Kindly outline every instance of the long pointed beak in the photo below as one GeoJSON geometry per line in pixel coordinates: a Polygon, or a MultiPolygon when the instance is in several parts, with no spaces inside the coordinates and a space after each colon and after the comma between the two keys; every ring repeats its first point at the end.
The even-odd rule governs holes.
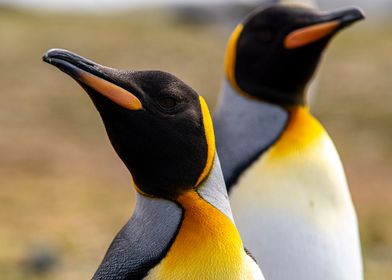
{"type": "Polygon", "coordinates": [[[350,8],[343,10],[334,12],[326,14],[320,20],[315,23],[310,25],[293,31],[286,36],[284,43],[285,48],[290,49],[294,49],[302,47],[310,44],[327,37],[335,34],[339,31],[352,24],[357,21],[361,20],[365,18],[363,11],[357,8],[350,8]]]}
{"type": "Polygon", "coordinates": [[[42,60],[54,66],[55,66],[70,76],[83,85],[91,88],[109,99],[113,102],[129,110],[139,110],[143,107],[141,102],[135,95],[123,88],[115,84],[104,72],[105,67],[66,50],[58,49],[52,49],[45,53],[42,60]]]}

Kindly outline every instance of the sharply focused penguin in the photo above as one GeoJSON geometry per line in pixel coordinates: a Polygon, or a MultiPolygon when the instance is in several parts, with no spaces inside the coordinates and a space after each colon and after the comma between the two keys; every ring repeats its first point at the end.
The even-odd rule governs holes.
{"type": "Polygon", "coordinates": [[[54,49],[46,53],[43,59],[74,78],[86,91],[94,103],[102,118],[112,145],[131,173],[137,192],[137,205],[132,217],[115,238],[93,279],[264,279],[256,263],[245,251],[239,234],[233,222],[225,186],[218,158],[215,152],[215,141],[211,117],[204,99],[176,77],[164,72],[156,71],[135,72],[112,69],[100,65],[67,51],[54,49]]]}
{"type": "Polygon", "coordinates": [[[342,165],[333,143],[324,128],[309,112],[306,99],[306,88],[318,65],[323,52],[332,38],[341,30],[364,17],[360,10],[353,8],[332,12],[318,12],[312,9],[296,6],[274,5],[254,12],[237,27],[229,40],[226,58],[226,76],[222,93],[214,119],[218,153],[221,159],[223,173],[229,191],[234,216],[245,245],[251,249],[266,278],[270,280],[285,280],[289,279],[308,280],[356,280],[363,279],[362,259],[356,214],[351,199],[342,165]]]}

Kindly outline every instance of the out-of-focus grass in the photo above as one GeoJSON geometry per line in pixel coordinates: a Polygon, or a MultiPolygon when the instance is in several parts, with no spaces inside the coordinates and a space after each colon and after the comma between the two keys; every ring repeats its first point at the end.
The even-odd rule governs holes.
{"type": "Polygon", "coordinates": [[[319,93],[314,103],[313,110],[326,126],[334,139],[345,165],[354,201],[358,212],[364,253],[366,264],[366,279],[390,279],[392,275],[392,140],[392,57],[390,51],[392,47],[392,23],[386,23],[373,25],[362,23],[362,25],[345,32],[331,45],[322,68],[319,93]]]}
{"type": "MultiPolygon", "coordinates": [[[[106,16],[86,16],[42,15],[0,10],[0,132],[0,278],[5,280],[28,279],[85,279],[90,277],[98,265],[113,237],[130,216],[134,202],[129,174],[111,148],[98,115],[89,100],[76,83],[52,67],[41,62],[41,56],[48,48],[57,47],[69,49],[103,64],[118,68],[147,69],[159,69],[172,72],[191,85],[214,107],[222,76],[223,54],[228,34],[217,26],[205,26],[179,25],[159,11],[106,16]],[[46,250],[57,260],[57,264],[47,274],[37,274],[26,268],[33,255],[46,250]]],[[[390,50],[392,46],[392,24],[369,25],[363,24],[343,33],[333,43],[322,66],[318,94],[314,99],[312,109],[325,125],[336,142],[346,167],[354,200],[359,214],[366,264],[367,280],[389,280],[392,275],[392,159],[392,84],[389,77],[392,69],[390,50]]]]}

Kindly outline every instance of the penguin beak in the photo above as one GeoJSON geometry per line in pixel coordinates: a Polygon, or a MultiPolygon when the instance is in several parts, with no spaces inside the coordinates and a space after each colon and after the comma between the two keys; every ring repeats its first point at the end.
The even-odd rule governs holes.
{"type": "Polygon", "coordinates": [[[143,108],[141,101],[136,96],[130,92],[112,82],[109,76],[105,72],[108,68],[91,61],[66,50],[56,49],[52,49],[45,53],[42,60],[54,66],[55,66],[73,78],[81,84],[90,88],[101,94],[120,106],[129,110],[137,111],[143,108]]]}
{"type": "Polygon", "coordinates": [[[361,20],[365,18],[364,12],[357,8],[351,8],[343,10],[334,12],[323,15],[316,22],[309,25],[293,31],[286,36],[284,43],[285,49],[296,49],[310,44],[332,35],[345,28],[357,21],[361,20]]]}

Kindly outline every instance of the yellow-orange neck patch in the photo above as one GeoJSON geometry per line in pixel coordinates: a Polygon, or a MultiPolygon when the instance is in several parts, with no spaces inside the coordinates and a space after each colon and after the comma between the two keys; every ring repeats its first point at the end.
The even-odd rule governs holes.
{"type": "Polygon", "coordinates": [[[234,224],[221,212],[204,200],[194,191],[190,191],[179,197],[178,201],[184,209],[184,215],[181,227],[175,240],[167,254],[160,264],[149,273],[146,279],[242,279],[243,268],[245,255],[242,242],[239,234],[234,224]]]}
{"type": "Polygon", "coordinates": [[[212,167],[215,155],[215,139],[212,119],[207,105],[203,97],[201,96],[198,98],[200,99],[201,111],[202,111],[203,123],[205,131],[205,135],[207,144],[208,151],[207,152],[207,160],[204,168],[196,184],[197,187],[205,178],[206,178],[210,171],[212,167]]]}
{"type": "Polygon", "coordinates": [[[308,108],[304,107],[295,107],[290,110],[290,119],[288,124],[285,130],[278,141],[272,146],[270,150],[268,155],[270,159],[275,158],[280,158],[286,156],[290,154],[298,153],[307,146],[311,144],[315,141],[319,139],[322,135],[327,134],[322,126],[309,112],[308,108]]]}

